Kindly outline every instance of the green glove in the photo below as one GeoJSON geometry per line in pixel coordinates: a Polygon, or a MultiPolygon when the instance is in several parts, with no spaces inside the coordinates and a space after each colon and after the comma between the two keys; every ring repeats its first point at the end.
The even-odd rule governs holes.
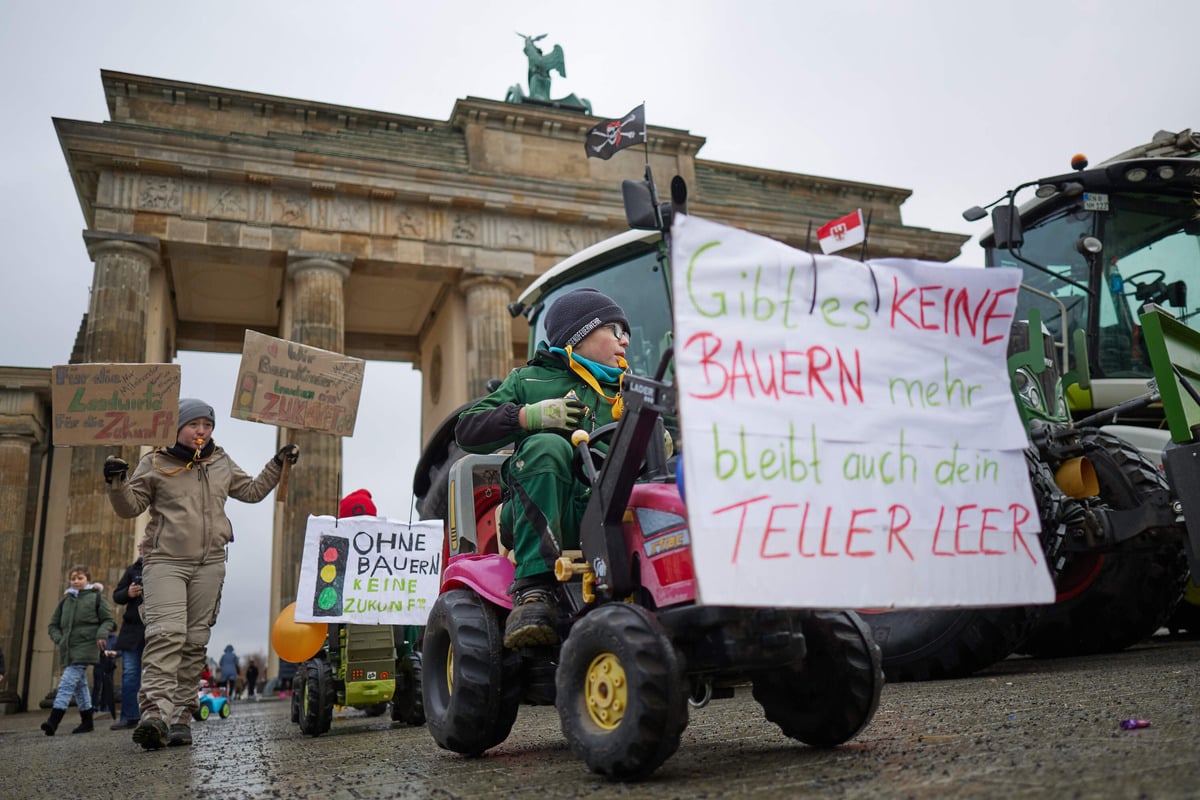
{"type": "Polygon", "coordinates": [[[553,398],[525,405],[525,429],[530,430],[554,429],[571,430],[577,426],[587,410],[585,405],[573,397],[553,398]]]}

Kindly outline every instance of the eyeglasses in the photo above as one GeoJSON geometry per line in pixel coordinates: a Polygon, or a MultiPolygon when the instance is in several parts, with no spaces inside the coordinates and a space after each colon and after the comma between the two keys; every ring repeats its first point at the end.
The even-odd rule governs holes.
{"type": "Polygon", "coordinates": [[[612,323],[608,323],[603,326],[601,326],[609,329],[617,340],[626,339],[626,340],[630,339],[631,335],[629,331],[625,330],[623,326],[620,323],[614,322],[612,323]]]}

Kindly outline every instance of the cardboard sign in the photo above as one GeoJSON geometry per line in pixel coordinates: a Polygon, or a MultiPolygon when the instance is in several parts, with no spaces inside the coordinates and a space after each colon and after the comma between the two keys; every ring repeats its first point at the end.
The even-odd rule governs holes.
{"type": "Polygon", "coordinates": [[[365,367],[363,360],[321,349],[295,343],[247,330],[231,414],[234,418],[266,423],[276,426],[351,437],[354,431],[365,367]]]}
{"type": "Polygon", "coordinates": [[[440,588],[443,530],[443,522],[429,520],[408,524],[380,517],[362,516],[337,519],[329,516],[308,516],[294,619],[300,622],[334,622],[424,625],[440,588]]]}
{"type": "Polygon", "coordinates": [[[1054,591],[1039,543],[1040,524],[1023,453],[1027,440],[1010,387],[1005,353],[1020,277],[1018,270],[970,268],[906,260],[859,262],[795,250],[778,242],[692,217],[675,220],[672,245],[676,346],[686,492],[699,594],[705,604],[874,608],[993,605],[1053,602],[1054,591]]]}
{"type": "Polygon", "coordinates": [[[54,366],[52,375],[53,443],[57,445],[171,445],[176,440],[181,371],[178,364],[105,363],[54,366]]]}

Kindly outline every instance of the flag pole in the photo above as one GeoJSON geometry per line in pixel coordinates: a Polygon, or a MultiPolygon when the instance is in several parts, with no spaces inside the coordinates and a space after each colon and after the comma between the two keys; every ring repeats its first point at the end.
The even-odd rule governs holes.
{"type": "Polygon", "coordinates": [[[643,110],[642,119],[643,124],[642,133],[644,150],[644,154],[647,173],[647,179],[649,179],[649,151],[647,125],[645,119],[645,102],[644,99],[641,105],[643,110]]]}
{"type": "Polygon", "coordinates": [[[811,243],[812,227],[812,222],[811,218],[808,222],[808,227],[806,235],[805,243],[804,247],[805,251],[811,252],[810,247],[811,243]]]}
{"type": "Polygon", "coordinates": [[[867,218],[864,227],[864,237],[860,254],[860,262],[865,262],[867,253],[867,248],[869,237],[870,227],[873,209],[868,209],[867,218]]]}

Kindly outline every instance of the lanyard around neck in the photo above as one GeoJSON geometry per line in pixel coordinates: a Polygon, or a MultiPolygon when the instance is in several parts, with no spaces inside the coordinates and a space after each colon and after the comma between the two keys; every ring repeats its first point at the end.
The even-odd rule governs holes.
{"type": "Polygon", "coordinates": [[[618,365],[622,371],[618,379],[618,388],[614,396],[610,397],[604,393],[592,372],[576,360],[571,346],[567,346],[565,350],[567,354],[570,368],[602,398],[612,406],[612,413],[614,420],[619,419],[623,411],[623,398],[622,394],[624,371],[627,367],[627,361],[622,357],[618,357],[618,365]]]}

